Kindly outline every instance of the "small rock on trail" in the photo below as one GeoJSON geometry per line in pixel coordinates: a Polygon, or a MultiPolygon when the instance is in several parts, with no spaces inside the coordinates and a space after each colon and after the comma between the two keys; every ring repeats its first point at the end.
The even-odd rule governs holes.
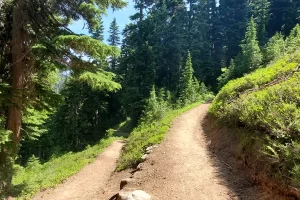
{"type": "Polygon", "coordinates": [[[144,191],[140,190],[136,190],[132,192],[126,192],[120,191],[118,196],[117,200],[151,200],[151,196],[144,191]]]}

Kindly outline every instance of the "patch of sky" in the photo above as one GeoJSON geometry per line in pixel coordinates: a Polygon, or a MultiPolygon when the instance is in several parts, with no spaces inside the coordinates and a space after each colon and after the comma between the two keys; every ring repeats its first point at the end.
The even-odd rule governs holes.
{"type": "MultiPolygon", "coordinates": [[[[107,14],[103,16],[103,24],[105,29],[104,32],[104,42],[107,43],[107,40],[109,36],[108,32],[110,24],[113,20],[115,17],[120,31],[122,32],[126,25],[130,23],[130,21],[129,17],[137,12],[134,8],[134,2],[132,1],[127,1],[127,7],[126,7],[122,9],[113,11],[112,7],[107,10],[107,14]]],[[[88,35],[89,33],[88,29],[86,28],[84,24],[85,23],[82,19],[77,21],[73,22],[69,27],[72,31],[78,34],[84,34],[88,35]]]]}

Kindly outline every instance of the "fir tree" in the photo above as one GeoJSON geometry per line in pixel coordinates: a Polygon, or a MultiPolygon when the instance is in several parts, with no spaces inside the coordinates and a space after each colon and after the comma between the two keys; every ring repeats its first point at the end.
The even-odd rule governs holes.
{"type": "MultiPolygon", "coordinates": [[[[118,47],[116,46],[120,45],[120,35],[119,28],[116,21],[116,19],[115,17],[111,23],[109,30],[110,35],[109,36],[108,41],[111,46],[113,46],[118,47]]],[[[112,56],[110,60],[110,65],[112,70],[115,71],[117,63],[117,59],[116,56],[112,56]]]]}
{"type": "Polygon", "coordinates": [[[199,85],[198,81],[194,78],[194,71],[192,65],[192,59],[189,51],[186,62],[186,63],[182,69],[179,83],[180,83],[179,88],[179,100],[181,105],[186,105],[195,101],[195,93],[197,93],[199,89],[199,85]]]}
{"type": "Polygon", "coordinates": [[[238,70],[239,72],[238,71],[239,76],[244,75],[242,74],[247,73],[256,69],[261,65],[262,61],[262,56],[260,48],[257,40],[257,36],[256,25],[252,16],[248,24],[247,30],[245,36],[245,38],[242,43],[241,46],[242,49],[243,63],[238,70]]]}
{"type": "Polygon", "coordinates": [[[102,18],[101,17],[99,23],[93,32],[93,30],[90,30],[90,32],[93,38],[98,40],[103,41],[104,39],[104,27],[102,18]]]}
{"type": "Polygon", "coordinates": [[[224,57],[225,65],[228,66],[230,62],[230,60],[237,56],[241,49],[239,45],[244,36],[246,30],[248,17],[248,13],[249,9],[247,0],[219,0],[219,12],[221,24],[222,40],[223,38],[222,44],[224,51],[225,56],[224,57]]]}
{"type": "Polygon", "coordinates": [[[270,0],[271,5],[270,6],[270,18],[268,26],[268,36],[269,38],[276,34],[276,32],[281,32],[284,36],[288,36],[297,23],[300,23],[300,11],[299,13],[300,2],[297,0],[289,0],[291,1],[285,0],[286,1],[280,0],[270,0]]]}
{"type": "Polygon", "coordinates": [[[275,60],[280,57],[280,56],[285,54],[286,48],[286,43],[282,34],[278,33],[277,33],[271,38],[270,38],[263,52],[264,52],[264,61],[265,63],[269,63],[270,61],[275,60]]]}
{"type": "Polygon", "coordinates": [[[1,19],[3,10],[9,20],[0,22],[1,32],[6,37],[0,37],[1,43],[9,49],[10,55],[6,55],[6,59],[1,59],[1,67],[5,72],[8,79],[1,80],[1,87],[4,85],[9,87],[9,94],[4,101],[1,100],[1,110],[7,110],[0,113],[0,134],[5,133],[6,137],[0,141],[0,193],[5,192],[10,189],[12,177],[12,167],[19,149],[19,144],[23,136],[22,122],[23,114],[30,106],[39,107],[47,106],[53,99],[52,97],[54,93],[42,82],[37,77],[43,75],[48,76],[48,69],[53,70],[58,68],[63,69],[68,69],[82,81],[87,83],[95,88],[115,89],[116,83],[112,80],[113,76],[111,73],[107,73],[100,69],[98,64],[108,56],[117,54],[116,48],[111,47],[103,43],[88,36],[76,35],[67,28],[70,22],[81,18],[86,21],[87,26],[91,31],[95,31],[99,26],[99,21],[105,10],[111,5],[116,8],[122,8],[127,4],[121,0],[104,2],[98,1],[78,1],[74,0],[70,1],[55,1],[51,3],[46,3],[43,1],[35,0],[29,1],[17,0],[12,3],[11,1],[5,1],[3,7],[10,7],[5,11],[0,7],[1,19]],[[83,54],[87,55],[91,58],[92,62],[86,61],[76,55],[83,54]],[[5,123],[1,122],[5,119],[5,123]]]}
{"type": "Polygon", "coordinates": [[[267,41],[267,26],[269,21],[270,15],[270,1],[268,0],[251,0],[249,3],[249,4],[251,8],[251,12],[254,18],[254,20],[257,25],[257,36],[260,46],[263,46],[267,41]]]}
{"type": "Polygon", "coordinates": [[[108,41],[111,46],[116,46],[120,45],[120,37],[119,26],[117,25],[116,18],[114,18],[110,25],[109,31],[110,35],[109,36],[108,41]]]}

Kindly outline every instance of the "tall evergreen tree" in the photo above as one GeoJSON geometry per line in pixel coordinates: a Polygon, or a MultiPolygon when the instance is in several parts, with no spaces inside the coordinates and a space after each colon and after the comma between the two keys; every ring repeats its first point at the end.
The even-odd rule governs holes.
{"type": "Polygon", "coordinates": [[[108,41],[111,46],[116,46],[120,45],[120,37],[119,26],[117,25],[116,18],[114,18],[110,25],[109,31],[110,35],[109,36],[108,41]]]}
{"type": "Polygon", "coordinates": [[[104,27],[102,18],[101,17],[99,23],[95,29],[96,30],[90,30],[90,32],[93,38],[98,40],[103,41],[104,39],[104,27]]]}
{"type": "Polygon", "coordinates": [[[223,28],[223,43],[222,41],[225,54],[224,60],[227,67],[231,59],[235,57],[241,50],[239,45],[244,36],[246,30],[248,18],[249,9],[247,0],[219,0],[219,6],[220,18],[223,28]]]}
{"type": "Polygon", "coordinates": [[[219,83],[219,87],[223,86],[232,79],[241,77],[246,73],[253,71],[259,67],[262,63],[262,59],[263,59],[261,51],[258,43],[256,25],[252,16],[250,20],[248,23],[247,31],[246,31],[244,40],[242,40],[241,47],[241,52],[234,58],[236,59],[232,59],[228,68],[224,68],[222,69],[223,73],[218,79],[219,83]]]}
{"type": "Polygon", "coordinates": [[[188,34],[190,35],[189,48],[191,55],[193,58],[193,66],[195,70],[195,73],[198,79],[204,80],[208,77],[211,72],[212,49],[211,32],[210,33],[211,27],[210,21],[211,15],[211,8],[208,0],[201,0],[197,4],[193,6],[194,10],[189,12],[193,12],[193,16],[191,19],[191,29],[188,34]]]}
{"type": "Polygon", "coordinates": [[[167,21],[161,21],[166,24],[163,32],[161,33],[163,37],[159,37],[160,41],[158,41],[157,45],[162,45],[161,52],[163,56],[163,62],[160,64],[159,73],[163,76],[159,79],[164,80],[163,87],[173,92],[176,91],[177,87],[175,83],[179,80],[180,74],[180,66],[181,66],[188,48],[187,38],[188,14],[185,6],[185,2],[181,0],[177,1],[171,0],[166,2],[166,8],[169,16],[162,18],[167,21]]]}
{"type": "Polygon", "coordinates": [[[37,0],[28,1],[20,0],[14,1],[5,1],[4,4],[10,8],[5,11],[5,15],[9,16],[10,20],[1,22],[1,26],[8,27],[3,34],[7,34],[5,38],[0,37],[1,43],[7,48],[6,50],[10,55],[2,65],[8,74],[9,79],[5,83],[1,82],[1,86],[6,85],[9,89],[9,96],[1,100],[1,108],[7,112],[2,113],[0,118],[4,119],[5,123],[1,123],[0,134],[5,136],[0,138],[0,193],[9,190],[11,184],[13,163],[16,157],[22,137],[22,120],[24,113],[29,106],[45,106],[52,98],[48,97],[54,92],[49,91],[35,77],[41,74],[47,74],[49,69],[63,68],[72,71],[81,81],[86,82],[94,88],[111,90],[119,87],[112,79],[112,75],[98,68],[97,63],[101,62],[107,56],[117,54],[116,49],[102,43],[90,37],[73,34],[67,27],[72,20],[77,20],[81,18],[86,21],[88,28],[94,31],[98,25],[101,14],[111,5],[117,8],[123,7],[126,3],[122,1],[92,1],[64,0],[47,3],[37,0]],[[83,60],[72,52],[80,54],[85,54],[92,58],[93,62],[88,62],[83,60]]]}
{"type": "MultiPolygon", "coordinates": [[[[109,45],[117,47],[119,44],[120,46],[120,35],[119,28],[116,21],[116,18],[114,18],[110,25],[109,32],[110,34],[108,39],[109,45]]],[[[117,58],[114,56],[112,56],[110,60],[110,66],[113,71],[115,71],[117,63],[117,58]]]]}
{"type": "Polygon", "coordinates": [[[257,36],[260,46],[262,46],[266,44],[267,40],[267,28],[270,16],[270,1],[268,0],[250,0],[249,4],[251,9],[251,13],[254,18],[254,20],[257,25],[257,36]]]}
{"type": "Polygon", "coordinates": [[[268,26],[268,36],[269,38],[273,36],[276,32],[280,32],[286,36],[288,36],[290,32],[295,26],[298,23],[300,23],[300,11],[299,13],[300,2],[297,0],[270,0],[271,5],[270,8],[270,18],[268,26]]]}
{"type": "Polygon", "coordinates": [[[244,74],[242,73],[247,73],[256,69],[261,65],[262,61],[262,54],[258,43],[257,36],[257,31],[255,22],[253,17],[252,16],[248,24],[247,30],[245,35],[245,39],[243,41],[241,45],[243,58],[243,63],[241,63],[239,71],[240,75],[244,74]]]}
{"type": "Polygon", "coordinates": [[[179,97],[179,101],[181,105],[187,105],[187,104],[195,102],[197,99],[196,95],[197,97],[200,88],[199,83],[195,77],[194,75],[194,71],[192,65],[192,60],[190,52],[188,52],[188,54],[187,59],[185,64],[182,68],[181,70],[181,74],[179,82],[179,91],[178,89],[179,97]]]}
{"type": "Polygon", "coordinates": [[[120,60],[120,70],[122,73],[123,79],[122,84],[123,88],[121,96],[121,100],[126,112],[132,119],[135,124],[141,115],[145,105],[145,101],[149,96],[151,89],[155,82],[155,73],[156,73],[152,47],[149,43],[148,40],[149,35],[151,35],[153,30],[151,20],[146,19],[138,22],[137,21],[137,25],[133,24],[128,25],[124,32],[124,34],[128,36],[124,39],[122,47],[122,52],[120,60]]]}

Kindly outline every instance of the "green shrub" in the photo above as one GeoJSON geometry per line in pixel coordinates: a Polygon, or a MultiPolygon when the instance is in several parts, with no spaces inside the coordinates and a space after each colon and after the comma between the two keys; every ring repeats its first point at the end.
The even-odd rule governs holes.
{"type": "MultiPolygon", "coordinates": [[[[300,174],[298,170],[300,169],[300,78],[300,70],[295,71],[296,67],[300,65],[300,53],[297,52],[289,56],[286,56],[269,65],[268,67],[259,69],[252,73],[238,79],[230,81],[227,85],[224,86],[213,102],[210,108],[210,112],[214,114],[220,122],[237,127],[243,126],[250,132],[259,132],[257,141],[263,141],[261,154],[268,158],[265,162],[272,166],[272,176],[281,179],[287,179],[296,186],[300,187],[300,174]]],[[[249,141],[245,138],[239,142],[244,147],[243,141],[249,141]]],[[[257,137],[257,134],[247,136],[248,138],[257,137]]]]}
{"type": "Polygon", "coordinates": [[[223,87],[216,97],[210,110],[216,115],[222,114],[224,108],[227,104],[229,102],[234,98],[238,98],[240,94],[241,94],[247,90],[252,89],[256,89],[278,78],[287,76],[290,73],[295,70],[295,69],[300,62],[300,53],[296,53],[289,56],[285,56],[284,58],[280,59],[275,63],[271,64],[265,68],[258,69],[254,72],[243,77],[238,79],[232,80],[226,85],[223,87]]]}

